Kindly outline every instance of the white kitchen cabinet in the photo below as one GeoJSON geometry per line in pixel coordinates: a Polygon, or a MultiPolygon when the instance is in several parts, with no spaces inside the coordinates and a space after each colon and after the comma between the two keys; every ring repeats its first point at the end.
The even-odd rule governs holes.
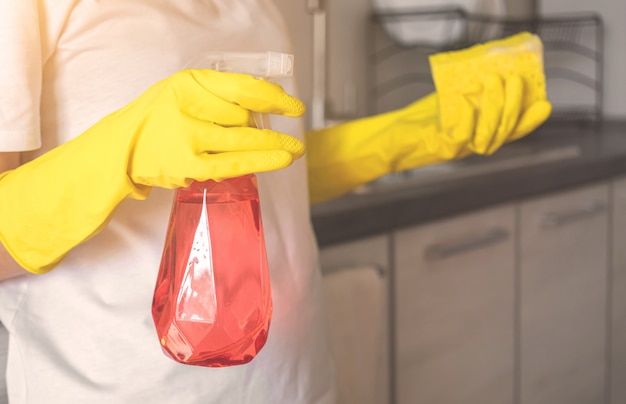
{"type": "Polygon", "coordinates": [[[395,260],[394,278],[396,321],[396,403],[401,404],[431,403],[438,404],[504,404],[513,402],[514,358],[514,335],[515,207],[503,206],[395,232],[393,236],[395,260]]]}
{"type": "Polygon", "coordinates": [[[606,316],[608,221],[608,184],[603,184],[526,201],[520,204],[520,239],[519,252],[521,305],[520,322],[520,404],[595,404],[604,402],[605,394],[606,316]]]}
{"type": "Polygon", "coordinates": [[[323,273],[327,273],[344,268],[366,265],[373,265],[378,267],[382,272],[386,272],[389,267],[389,243],[387,234],[339,244],[320,249],[320,259],[323,273]]]}
{"type": "Polygon", "coordinates": [[[384,404],[390,402],[390,361],[388,301],[389,238],[386,234],[323,248],[320,253],[326,302],[330,342],[335,358],[339,402],[343,404],[384,404]]]}
{"type": "Polygon", "coordinates": [[[613,181],[613,204],[611,227],[612,241],[612,266],[610,295],[611,299],[611,336],[610,363],[611,367],[610,390],[610,404],[617,404],[626,403],[626,177],[613,181]]]}

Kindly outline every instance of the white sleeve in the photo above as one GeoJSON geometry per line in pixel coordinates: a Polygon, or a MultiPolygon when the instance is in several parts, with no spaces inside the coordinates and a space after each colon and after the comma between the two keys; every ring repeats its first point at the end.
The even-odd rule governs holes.
{"type": "Polygon", "coordinates": [[[42,53],[38,7],[38,0],[0,0],[0,151],[20,151],[37,149],[41,146],[40,127],[40,101],[42,74],[42,53]]]}

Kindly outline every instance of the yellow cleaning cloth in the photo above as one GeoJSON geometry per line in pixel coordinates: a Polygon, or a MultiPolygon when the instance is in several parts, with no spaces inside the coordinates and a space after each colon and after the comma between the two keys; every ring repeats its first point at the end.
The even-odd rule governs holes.
{"type": "Polygon", "coordinates": [[[539,101],[543,101],[547,99],[546,87],[543,63],[543,45],[539,37],[527,32],[523,32],[506,38],[476,45],[462,50],[446,52],[432,55],[429,59],[433,78],[440,102],[440,121],[443,129],[453,127],[458,123],[460,106],[460,95],[464,95],[468,99],[477,107],[481,104],[481,100],[477,98],[482,94],[482,84],[486,81],[488,77],[496,75],[503,79],[515,76],[521,78],[524,90],[522,94],[521,109],[526,110],[532,105],[539,101]]]}

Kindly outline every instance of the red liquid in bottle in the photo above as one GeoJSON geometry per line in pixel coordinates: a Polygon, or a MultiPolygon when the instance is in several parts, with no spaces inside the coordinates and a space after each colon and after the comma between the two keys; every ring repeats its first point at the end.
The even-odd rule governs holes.
{"type": "Polygon", "coordinates": [[[179,362],[194,365],[220,367],[242,364],[251,361],[265,344],[272,312],[271,292],[256,180],[254,174],[218,182],[210,181],[193,183],[190,187],[178,190],[173,204],[166,241],[153,299],[152,315],[163,350],[169,356],[179,362]]]}

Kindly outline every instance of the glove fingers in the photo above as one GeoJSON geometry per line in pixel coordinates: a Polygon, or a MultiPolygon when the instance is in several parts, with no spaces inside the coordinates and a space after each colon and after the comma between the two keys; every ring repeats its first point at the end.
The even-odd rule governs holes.
{"type": "Polygon", "coordinates": [[[198,82],[192,72],[194,71],[183,71],[175,74],[170,77],[169,82],[177,100],[177,105],[183,114],[203,121],[217,124],[224,127],[245,126],[253,126],[253,121],[250,111],[235,103],[229,102],[207,89],[203,83],[198,82]]]}
{"type": "Polygon", "coordinates": [[[210,126],[208,128],[204,125],[198,127],[197,131],[190,135],[194,137],[193,141],[199,151],[211,153],[232,152],[280,150],[287,152],[295,159],[301,157],[305,151],[304,143],[300,140],[292,136],[282,133],[267,129],[259,129],[247,127],[242,127],[224,128],[217,126],[210,126]]]}
{"type": "Polygon", "coordinates": [[[188,168],[190,178],[201,181],[209,179],[221,180],[247,174],[271,171],[281,169],[290,165],[294,160],[293,155],[282,150],[266,150],[260,151],[232,152],[212,154],[205,154],[200,158],[194,161],[188,168]]]}
{"type": "Polygon", "coordinates": [[[505,91],[503,87],[502,81],[497,75],[488,75],[485,79],[483,85],[483,91],[481,95],[481,104],[476,125],[476,132],[470,145],[470,148],[477,153],[482,154],[486,153],[494,138],[501,123],[503,111],[506,98],[505,91]]]}
{"type": "Polygon", "coordinates": [[[189,86],[183,93],[184,100],[180,101],[184,109],[184,113],[192,117],[202,121],[214,123],[223,127],[255,126],[250,111],[238,105],[225,101],[221,98],[199,86],[189,86]]]}
{"type": "Polygon", "coordinates": [[[523,83],[520,76],[514,75],[505,79],[504,100],[504,106],[502,111],[502,115],[498,129],[488,150],[484,150],[486,154],[492,154],[504,144],[512,134],[513,130],[517,124],[522,110],[523,90],[523,83]]]}
{"type": "Polygon", "coordinates": [[[245,109],[258,112],[282,115],[293,117],[298,117],[304,114],[305,106],[299,99],[286,93],[280,85],[260,79],[256,79],[249,75],[235,73],[219,72],[212,70],[201,69],[187,71],[194,80],[207,91],[212,93],[226,101],[240,106],[245,109]]]}
{"type": "Polygon", "coordinates": [[[507,141],[512,141],[521,138],[534,130],[548,119],[552,110],[552,104],[546,100],[538,101],[533,104],[524,112],[512,134],[507,141]]]}
{"type": "Polygon", "coordinates": [[[235,177],[247,174],[276,170],[289,166],[294,160],[291,153],[281,150],[266,150],[262,151],[250,151],[215,153],[202,153],[188,155],[186,159],[181,159],[177,165],[167,170],[152,170],[146,173],[142,172],[133,173],[132,177],[133,183],[151,187],[156,186],[171,189],[188,186],[194,181],[204,181],[209,179],[218,180],[235,177]]]}

